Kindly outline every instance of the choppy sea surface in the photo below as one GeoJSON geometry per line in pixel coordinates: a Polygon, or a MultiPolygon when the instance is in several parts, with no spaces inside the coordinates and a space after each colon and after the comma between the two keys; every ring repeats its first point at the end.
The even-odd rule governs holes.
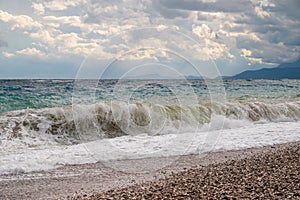
{"type": "Polygon", "coordinates": [[[31,171],[52,169],[67,164],[76,164],[116,160],[193,154],[198,154],[214,151],[226,151],[296,141],[300,141],[300,80],[151,80],[0,80],[0,174],[22,173],[31,171]]]}

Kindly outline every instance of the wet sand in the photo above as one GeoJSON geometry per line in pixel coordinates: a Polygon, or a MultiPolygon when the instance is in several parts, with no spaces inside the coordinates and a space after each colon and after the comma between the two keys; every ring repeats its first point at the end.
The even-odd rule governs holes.
{"type": "Polygon", "coordinates": [[[300,142],[290,143],[242,150],[175,157],[163,158],[154,158],[134,160],[116,161],[109,163],[100,163],[66,166],[50,171],[0,176],[0,199],[79,199],[83,198],[94,199],[99,199],[111,197],[118,199],[126,196],[131,198],[136,197],[140,199],[143,197],[147,199],[159,199],[165,196],[175,199],[202,198],[246,198],[257,194],[259,198],[273,197],[280,199],[284,198],[299,199],[300,189],[300,164],[300,142]],[[169,163],[169,165],[161,169],[154,170],[163,163],[169,163]]]}

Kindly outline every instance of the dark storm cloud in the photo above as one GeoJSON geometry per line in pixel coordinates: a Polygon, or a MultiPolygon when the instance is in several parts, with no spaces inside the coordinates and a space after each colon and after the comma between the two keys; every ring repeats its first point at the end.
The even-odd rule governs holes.
{"type": "Polygon", "coordinates": [[[278,43],[282,42],[284,45],[291,46],[299,46],[300,44],[300,34],[299,29],[293,30],[288,29],[278,26],[256,26],[251,30],[254,32],[260,33],[262,39],[270,42],[271,43],[278,43]]]}
{"type": "Polygon", "coordinates": [[[198,23],[210,24],[210,22],[222,24],[222,30],[229,33],[234,31],[235,35],[236,45],[238,49],[249,49],[252,53],[251,58],[260,59],[264,62],[269,63],[280,63],[287,60],[292,59],[300,55],[299,48],[300,50],[300,0],[264,0],[260,1],[242,0],[218,0],[214,1],[200,0],[156,0],[153,4],[156,10],[160,12],[165,18],[185,17],[187,13],[194,11],[198,11],[198,23]],[[219,19],[217,15],[210,15],[210,13],[223,13],[219,19]]]}
{"type": "Polygon", "coordinates": [[[299,56],[299,51],[298,54],[296,49],[295,51],[295,46],[293,47],[282,44],[278,43],[280,42],[275,42],[271,43],[267,40],[261,40],[257,41],[247,37],[248,36],[240,36],[236,38],[237,49],[246,49],[251,50],[252,53],[250,57],[253,58],[257,58],[262,60],[263,62],[268,63],[280,63],[295,59],[299,56]]]}

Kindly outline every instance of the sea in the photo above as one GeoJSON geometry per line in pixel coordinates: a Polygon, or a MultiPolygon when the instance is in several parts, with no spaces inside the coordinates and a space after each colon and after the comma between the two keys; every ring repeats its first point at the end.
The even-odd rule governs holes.
{"type": "MultiPolygon", "coordinates": [[[[0,174],[7,175],[49,170],[68,165],[102,162],[108,164],[115,161],[177,156],[244,149],[296,141],[300,141],[300,80],[161,80],[137,80],[48,80],[0,80],[0,174]]],[[[157,167],[165,167],[161,163],[157,163],[157,167]]],[[[122,170],[120,164],[117,170],[122,170]]]]}

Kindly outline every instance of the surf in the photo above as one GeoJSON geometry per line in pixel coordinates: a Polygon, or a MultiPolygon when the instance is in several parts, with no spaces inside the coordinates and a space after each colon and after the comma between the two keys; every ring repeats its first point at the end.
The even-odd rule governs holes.
{"type": "MultiPolygon", "coordinates": [[[[173,133],[179,134],[183,132],[200,131],[203,127],[211,122],[214,117],[219,116],[221,121],[226,119],[226,128],[234,128],[236,121],[244,121],[250,123],[261,123],[291,121],[298,121],[300,118],[300,102],[273,103],[255,102],[229,102],[225,104],[212,103],[192,105],[183,105],[177,104],[165,105],[136,102],[127,103],[129,102],[111,101],[113,102],[103,102],[95,104],[85,105],[75,105],[67,107],[62,107],[38,109],[28,109],[8,112],[0,114],[0,131],[2,139],[7,138],[11,139],[29,137],[37,137],[40,135],[50,135],[54,136],[56,142],[64,144],[75,144],[99,139],[120,137],[126,135],[136,135],[140,134],[157,135],[161,135],[173,133]]],[[[220,129],[225,127],[219,127],[220,129]]],[[[214,129],[214,127],[209,128],[214,129]]]]}

